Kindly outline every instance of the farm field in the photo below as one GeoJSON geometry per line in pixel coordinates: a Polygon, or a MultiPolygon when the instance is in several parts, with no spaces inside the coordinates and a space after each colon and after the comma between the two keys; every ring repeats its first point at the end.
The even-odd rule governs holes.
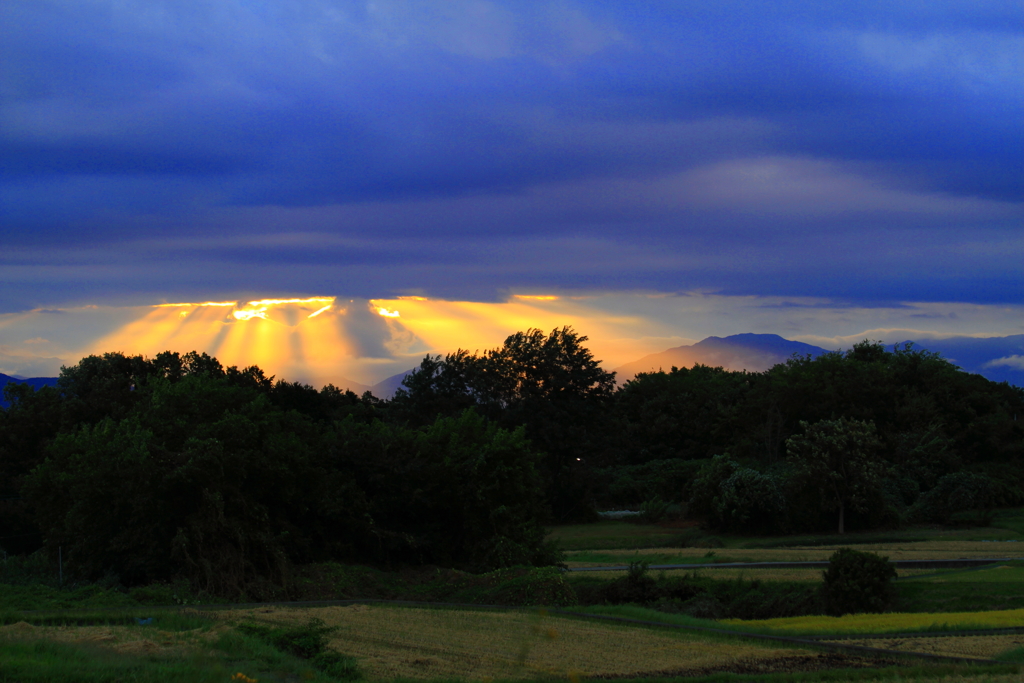
{"type": "Polygon", "coordinates": [[[566,552],[566,564],[570,567],[583,567],[627,564],[633,561],[643,560],[655,564],[711,564],[727,562],[785,562],[826,561],[839,547],[849,547],[886,556],[892,561],[907,560],[994,558],[1024,558],[1024,543],[1012,541],[968,541],[956,539],[907,542],[881,542],[858,544],[851,538],[849,543],[808,546],[795,545],[783,548],[721,548],[713,550],[698,548],[683,548],[679,549],[653,548],[638,549],[628,552],[617,552],[613,550],[597,549],[566,552]]]}
{"type": "MultiPolygon", "coordinates": [[[[327,636],[330,649],[355,659],[364,681],[421,680],[463,681],[661,677],[749,676],[741,680],[771,681],[773,675],[799,674],[804,681],[893,680],[893,676],[949,683],[1000,683],[1021,680],[1019,664],[1024,658],[1024,634],[943,635],[942,628],[1024,627],[1024,546],[1010,529],[930,529],[905,531],[898,537],[881,534],[768,539],[724,537],[715,548],[628,547],[623,538],[646,544],[672,528],[601,522],[588,535],[573,530],[578,548],[567,553],[568,566],[626,565],[639,560],[650,564],[827,560],[838,547],[850,547],[899,559],[940,559],[970,557],[1022,558],[999,566],[967,569],[899,569],[900,613],[717,622],[718,626],[752,632],[818,636],[823,641],[885,649],[891,654],[869,655],[696,631],[582,619],[534,609],[454,609],[371,604],[326,607],[264,606],[253,609],[153,609],[157,621],[149,626],[132,623],[147,607],[115,601],[107,592],[87,591],[66,605],[47,597],[51,612],[18,613],[15,601],[32,602],[14,590],[7,598],[0,592],[0,607],[8,610],[0,628],[0,681],[228,681],[239,671],[262,682],[342,680],[255,639],[245,624],[261,624],[268,628],[300,628],[314,618],[335,629],[327,636]],[[35,677],[9,673],[12,662],[30,661],[41,656],[54,667],[35,677]],[[914,652],[979,660],[980,664],[944,664],[904,658],[914,652]],[[89,612],[88,625],[60,625],[59,615],[74,605],[89,612]],[[114,673],[79,678],[75,671],[91,671],[93,666],[114,673]],[[107,614],[107,625],[92,623],[107,614]]],[[[819,568],[709,569],[666,571],[668,578],[688,573],[705,579],[803,583],[811,592],[823,573],[819,568]]],[[[626,605],[579,608],[589,613],[707,627],[717,623],[626,605]]],[[[394,577],[346,571],[326,585],[402,587],[394,577]]],[[[585,581],[616,579],[626,572],[584,572],[565,575],[570,587],[585,581]]],[[[487,584],[488,600],[501,593],[487,584]]]]}
{"type": "Polygon", "coordinates": [[[882,544],[887,545],[936,541],[944,543],[958,541],[975,542],[1024,540],[1024,512],[1015,508],[997,511],[994,516],[993,526],[954,528],[916,528],[869,532],[851,532],[843,535],[833,534],[809,534],[775,537],[757,537],[704,533],[694,523],[638,524],[620,520],[603,520],[595,523],[557,526],[550,529],[548,538],[557,542],[565,551],[600,550],[626,550],[668,548],[679,548],[685,543],[689,552],[699,555],[711,548],[721,555],[722,549],[765,549],[882,544]]]}
{"type": "MultiPolygon", "coordinates": [[[[651,574],[659,574],[663,572],[668,576],[677,575],[692,575],[722,580],[737,579],[771,581],[787,581],[820,582],[822,577],[822,568],[715,568],[701,569],[684,570],[651,570],[651,574]]],[[[629,570],[600,571],[586,572],[586,576],[613,579],[626,576],[629,570]]],[[[935,570],[912,569],[902,569],[897,571],[900,577],[908,577],[925,576],[934,574],[935,570]]]]}
{"type": "Polygon", "coordinates": [[[846,639],[828,642],[879,648],[908,652],[926,653],[951,657],[965,657],[981,659],[992,659],[1020,649],[1024,646],[1024,634],[1012,635],[956,636],[894,638],[876,639],[846,639]]]}
{"type": "MultiPolygon", "coordinates": [[[[355,657],[364,680],[583,680],[588,678],[699,677],[726,674],[755,674],[760,682],[769,674],[803,672],[806,681],[815,681],[814,672],[839,669],[889,668],[888,677],[913,671],[911,678],[958,683],[999,683],[1020,680],[1012,665],[974,674],[966,665],[926,665],[892,655],[863,655],[718,635],[578,619],[541,610],[491,610],[355,605],[340,607],[274,607],[183,613],[178,619],[207,622],[199,627],[178,629],[133,625],[79,626],[33,626],[23,622],[0,627],[0,656],[31,642],[72,647],[54,652],[73,659],[89,652],[94,659],[107,655],[118,657],[121,668],[116,676],[64,677],[60,680],[176,680],[228,681],[237,670],[262,681],[337,680],[278,653],[261,652],[239,632],[239,624],[254,623],[274,627],[300,627],[315,618],[336,629],[329,637],[329,648],[355,657]]],[[[1020,649],[1024,634],[977,637],[853,638],[836,642],[904,652],[921,652],[986,660],[1020,649]]],[[[864,672],[847,679],[833,671],[828,681],[873,680],[864,672]]],[[[0,662],[0,680],[51,680],[4,677],[6,664],[0,662]]]]}
{"type": "Polygon", "coordinates": [[[938,628],[968,630],[976,629],[1024,627],[1024,609],[1010,610],[937,613],[850,614],[839,617],[821,615],[760,620],[725,620],[721,623],[741,628],[808,634],[822,633],[827,634],[841,633],[846,634],[875,634],[934,630],[938,628]]]}
{"type": "Polygon", "coordinates": [[[861,657],[700,634],[579,620],[535,611],[483,611],[355,605],[351,606],[301,609],[275,608],[217,613],[219,620],[253,620],[274,624],[298,624],[313,616],[338,629],[331,637],[331,646],[356,657],[370,679],[412,678],[505,679],[596,677],[629,677],[702,674],[720,671],[744,672],[811,671],[838,666],[865,666],[872,662],[861,657]]]}

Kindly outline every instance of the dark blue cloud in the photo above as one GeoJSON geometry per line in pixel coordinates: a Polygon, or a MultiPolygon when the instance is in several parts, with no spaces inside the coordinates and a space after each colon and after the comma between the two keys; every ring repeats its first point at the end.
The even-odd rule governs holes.
{"type": "Polygon", "coordinates": [[[437,2],[293,2],[283,3],[38,0],[0,5],[0,232],[14,253],[0,256],[0,277],[12,302],[35,291],[109,292],[128,286],[147,292],[168,288],[246,290],[252,280],[294,291],[321,287],[369,297],[411,288],[485,298],[510,287],[532,285],[715,288],[733,292],[839,296],[858,299],[1020,300],[1021,266],[1001,257],[1022,245],[1011,241],[992,254],[993,234],[1019,232],[1024,202],[1024,9],[1005,2],[836,3],[796,2],[437,2]],[[365,240],[362,246],[303,248],[250,244],[247,237],[293,233],[365,240]],[[59,284],[25,274],[25,269],[60,268],[59,284]],[[840,234],[845,257],[837,264],[829,244],[840,234]],[[124,262],[153,264],[145,275],[124,269],[124,262]],[[544,257],[544,250],[570,253],[569,264],[544,257]],[[214,234],[220,246],[196,246],[214,234]]]}

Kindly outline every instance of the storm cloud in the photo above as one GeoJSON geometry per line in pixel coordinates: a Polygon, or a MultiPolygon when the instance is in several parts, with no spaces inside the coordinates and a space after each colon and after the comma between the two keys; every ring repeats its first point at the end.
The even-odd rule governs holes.
{"type": "Polygon", "coordinates": [[[824,297],[861,304],[906,301],[1018,303],[1024,300],[1024,8],[1007,2],[852,3],[782,2],[425,2],[66,0],[13,0],[0,4],[1,312],[44,306],[313,295],[327,291],[368,299],[410,294],[494,302],[524,288],[685,291],[704,290],[733,295],[824,297]]]}

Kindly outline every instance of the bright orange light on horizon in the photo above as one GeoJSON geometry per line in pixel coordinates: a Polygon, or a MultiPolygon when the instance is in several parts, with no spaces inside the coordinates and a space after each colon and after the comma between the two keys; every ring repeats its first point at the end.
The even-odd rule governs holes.
{"type": "Polygon", "coordinates": [[[332,308],[333,304],[328,304],[319,309],[307,317],[309,319],[313,318],[319,315],[332,308]]]}
{"type": "Polygon", "coordinates": [[[238,310],[231,312],[234,318],[242,321],[249,320],[256,318],[266,319],[267,306],[265,306],[258,309],[246,310],[238,310]]]}
{"type": "Polygon", "coordinates": [[[425,354],[445,354],[460,348],[475,352],[500,346],[510,334],[534,327],[546,332],[567,325],[590,338],[586,345],[608,368],[634,359],[638,356],[674,345],[657,336],[639,343],[634,332],[646,324],[642,315],[602,312],[575,298],[550,295],[511,295],[503,302],[450,301],[419,296],[359,301],[329,297],[266,299],[243,302],[172,303],[149,306],[143,316],[81,350],[83,354],[115,351],[152,356],[164,350],[183,352],[195,350],[215,356],[226,366],[259,365],[267,374],[291,381],[341,385],[346,379],[368,385],[416,366],[425,354]],[[361,310],[387,322],[386,326],[356,314],[361,310]]]}

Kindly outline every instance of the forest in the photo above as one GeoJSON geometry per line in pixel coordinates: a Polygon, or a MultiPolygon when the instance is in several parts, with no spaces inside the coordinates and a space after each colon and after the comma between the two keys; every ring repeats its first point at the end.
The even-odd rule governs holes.
{"type": "Polygon", "coordinates": [[[907,345],[889,348],[870,340],[814,359],[795,357],[760,374],[698,366],[640,375],[619,387],[584,345],[588,339],[567,326],[547,333],[534,329],[510,335],[498,349],[426,357],[391,400],[267,377],[259,367],[224,367],[208,354],[163,352],[152,358],[109,352],[63,368],[56,387],[6,386],[9,408],[0,412],[0,548],[9,554],[59,553],[67,571],[90,580],[111,579],[128,586],[175,579],[216,595],[267,595],[286,583],[295,567],[326,560],[393,567],[430,565],[482,572],[505,567],[559,563],[559,549],[545,540],[545,525],[596,520],[598,510],[637,508],[648,521],[683,515],[715,530],[761,534],[894,528],[913,523],[949,523],[966,515],[984,519],[995,507],[1024,504],[1024,389],[963,372],[939,355],[907,345]]]}

